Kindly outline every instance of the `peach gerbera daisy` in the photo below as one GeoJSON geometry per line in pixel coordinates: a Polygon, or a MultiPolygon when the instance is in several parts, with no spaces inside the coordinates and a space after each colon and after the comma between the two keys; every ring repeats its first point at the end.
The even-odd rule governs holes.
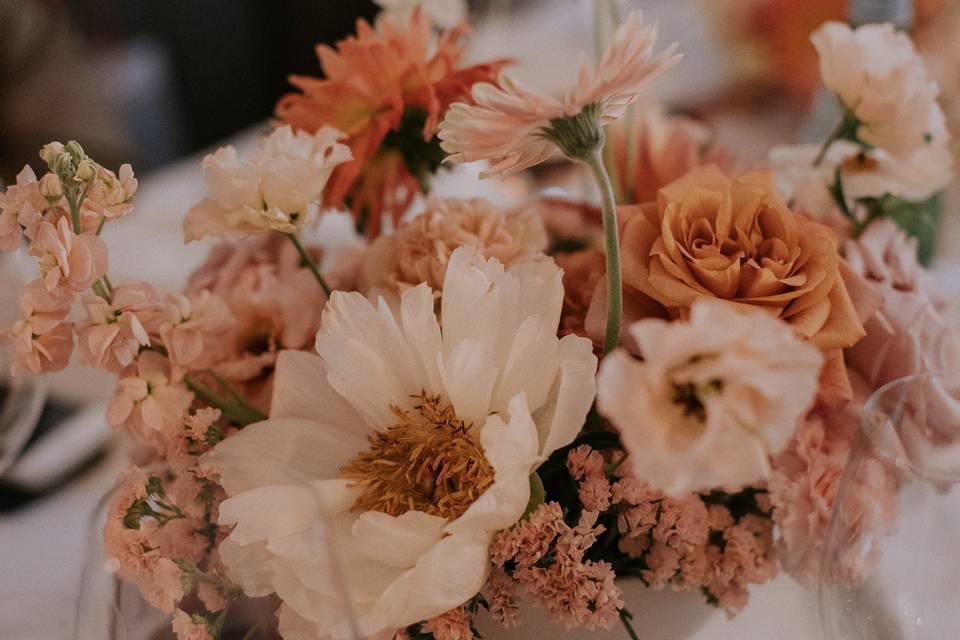
{"type": "Polygon", "coordinates": [[[450,154],[448,159],[453,162],[490,161],[492,165],[486,172],[486,176],[507,175],[540,163],[552,155],[559,143],[567,156],[576,157],[551,131],[559,119],[571,119],[581,113],[596,111],[596,118],[602,125],[616,120],[654,78],[679,61],[680,55],[675,53],[676,43],[654,58],[650,58],[658,35],[656,25],[642,24],[641,12],[635,10],[617,30],[595,71],[591,72],[583,60],[577,84],[561,99],[539,92],[506,75],[500,77],[500,87],[487,83],[476,84],[471,92],[476,105],[453,104],[440,126],[441,147],[450,154]]]}
{"type": "Polygon", "coordinates": [[[338,42],[335,48],[318,44],[317,52],[325,79],[293,75],[289,81],[301,92],[286,94],[276,105],[276,117],[282,122],[313,133],[326,124],[346,132],[354,160],[336,170],[325,193],[324,205],[339,206],[346,200],[356,215],[364,214],[367,233],[372,237],[379,233],[381,216],[385,211],[398,220],[411,203],[427,173],[439,163],[440,153],[433,143],[439,117],[453,101],[467,98],[472,83],[493,80],[505,59],[458,69],[464,49],[462,41],[468,29],[464,23],[442,34],[435,47],[431,47],[432,33],[428,17],[417,7],[404,24],[383,17],[373,26],[360,19],[357,24],[357,34],[338,42]],[[408,149],[422,133],[424,148],[408,149]],[[417,166],[410,166],[406,158],[417,158],[417,166]]]}

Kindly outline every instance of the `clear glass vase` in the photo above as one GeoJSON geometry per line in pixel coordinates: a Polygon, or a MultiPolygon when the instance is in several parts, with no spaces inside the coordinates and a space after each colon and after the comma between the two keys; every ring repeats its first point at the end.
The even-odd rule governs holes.
{"type": "Polygon", "coordinates": [[[825,640],[954,640],[960,637],[960,592],[957,588],[960,575],[960,372],[940,372],[915,375],[892,382],[875,392],[865,407],[861,425],[835,503],[826,546],[820,588],[821,619],[825,640]]]}

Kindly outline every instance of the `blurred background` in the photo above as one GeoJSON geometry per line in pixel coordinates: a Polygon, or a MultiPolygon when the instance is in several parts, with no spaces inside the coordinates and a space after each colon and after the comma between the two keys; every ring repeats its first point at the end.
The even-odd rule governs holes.
{"type": "Polygon", "coordinates": [[[288,90],[288,73],[319,74],[314,44],[335,41],[354,31],[356,17],[373,18],[378,7],[369,0],[49,0],[0,0],[0,182],[9,182],[23,164],[36,162],[36,150],[48,140],[76,138],[107,167],[130,161],[140,173],[207,146],[269,116],[278,97],[288,90]]]}

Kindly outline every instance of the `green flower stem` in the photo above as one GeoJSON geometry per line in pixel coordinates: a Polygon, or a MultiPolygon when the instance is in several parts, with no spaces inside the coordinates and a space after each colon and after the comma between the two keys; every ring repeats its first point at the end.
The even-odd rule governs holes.
{"type": "Polygon", "coordinates": [[[239,398],[231,400],[224,397],[192,376],[188,375],[184,377],[184,382],[189,389],[205,400],[221,410],[223,418],[242,427],[257,422],[264,421],[268,417],[239,398]]]}
{"type": "Polygon", "coordinates": [[[604,353],[610,352],[619,343],[622,309],[622,282],[615,198],[611,182],[602,160],[602,146],[579,158],[590,169],[600,191],[602,202],[602,217],[605,243],[607,286],[607,320],[604,345],[604,353]]]}
{"type": "Polygon", "coordinates": [[[845,109],[844,114],[841,120],[827,138],[821,147],[817,156],[814,161],[813,166],[817,167],[823,162],[829,149],[835,141],[843,139],[851,141],[864,147],[868,146],[858,139],[857,135],[861,122],[851,110],[845,109]]]}
{"type": "Polygon", "coordinates": [[[319,284],[320,284],[328,298],[331,294],[332,290],[321,274],[317,266],[308,254],[295,233],[290,233],[286,234],[298,251],[301,257],[313,274],[319,284]]]}

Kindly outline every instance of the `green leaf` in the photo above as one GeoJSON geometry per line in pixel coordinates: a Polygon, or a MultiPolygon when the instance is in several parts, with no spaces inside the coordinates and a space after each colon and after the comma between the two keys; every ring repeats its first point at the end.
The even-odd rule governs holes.
{"type": "Polygon", "coordinates": [[[911,201],[888,194],[878,198],[866,198],[859,200],[866,207],[868,216],[857,232],[862,232],[874,219],[888,218],[897,224],[909,236],[917,239],[918,247],[918,260],[923,266],[928,266],[934,256],[936,248],[936,241],[943,209],[943,193],[939,192],[926,200],[920,201],[911,201]]]}
{"type": "Polygon", "coordinates": [[[533,472],[529,477],[530,489],[530,497],[524,515],[525,518],[532,513],[545,502],[546,492],[542,481],[537,472],[533,472]]]}

